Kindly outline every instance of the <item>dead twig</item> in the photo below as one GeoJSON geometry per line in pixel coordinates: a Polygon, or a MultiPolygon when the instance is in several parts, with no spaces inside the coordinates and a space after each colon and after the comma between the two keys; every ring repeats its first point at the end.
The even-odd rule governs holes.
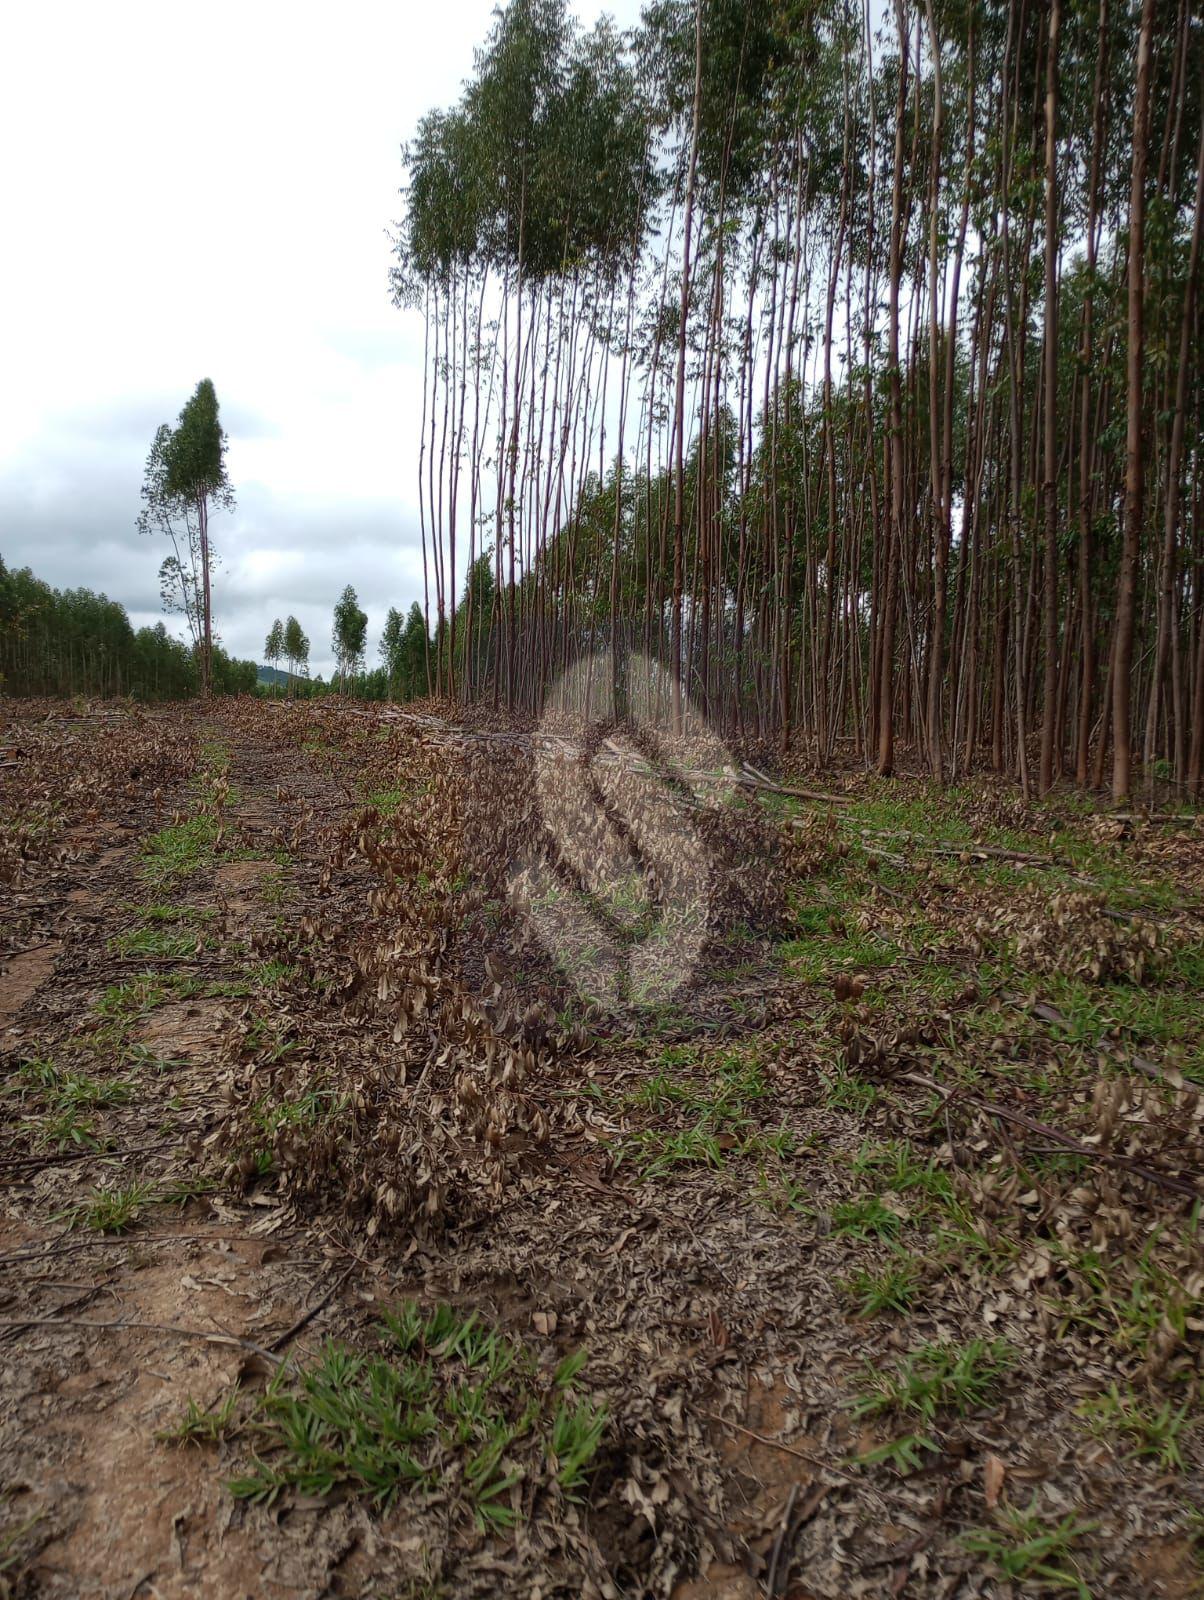
{"type": "Polygon", "coordinates": [[[287,1330],[271,1342],[270,1350],[279,1351],[293,1340],[325,1307],[346,1282],[356,1269],[359,1261],[353,1261],[351,1265],[305,1313],[287,1330]]]}
{"type": "Polygon", "coordinates": [[[701,1415],[723,1427],[746,1436],[766,1446],[798,1459],[819,1470],[832,1473],[851,1482],[858,1482],[856,1474],[831,1462],[823,1460],[792,1445],[759,1433],[754,1430],[714,1413],[703,1411],[701,1415]]]}
{"type": "MultiPolygon", "coordinates": [[[[1091,1161],[1100,1162],[1131,1172],[1151,1183],[1192,1199],[1204,1199],[1204,1190],[1190,1180],[1159,1171],[1135,1159],[1091,1146],[1015,1108],[990,1102],[975,1096],[965,1095],[963,1103],[974,1106],[990,1117],[1007,1120],[1091,1161]]],[[[937,1093],[947,1100],[955,1092],[922,1074],[908,1072],[894,1075],[893,1081],[904,1081],[937,1093]]]]}
{"type": "Polygon", "coordinates": [[[767,1600],[774,1600],[778,1585],[778,1570],[784,1542],[791,1520],[798,1493],[799,1486],[796,1482],[791,1487],[779,1530],[774,1542],[766,1578],[766,1592],[767,1600]]]}
{"type": "Polygon", "coordinates": [[[53,1329],[79,1328],[98,1331],[120,1332],[125,1331],[148,1331],[180,1338],[230,1346],[254,1353],[276,1365],[282,1365],[283,1359],[257,1343],[231,1334],[183,1328],[177,1326],[139,1321],[116,1320],[111,1322],[69,1318],[25,1318],[0,1319],[0,1328],[16,1330],[38,1327],[53,1329]]]}
{"type": "Polygon", "coordinates": [[[91,1249],[104,1247],[117,1248],[140,1248],[145,1245],[175,1243],[181,1241],[206,1240],[212,1241],[231,1240],[247,1241],[255,1237],[250,1235],[222,1233],[180,1233],[163,1235],[134,1235],[115,1237],[93,1237],[62,1244],[54,1243],[49,1248],[20,1252],[0,1257],[0,1266],[47,1260],[57,1256],[78,1253],[91,1249]]]}

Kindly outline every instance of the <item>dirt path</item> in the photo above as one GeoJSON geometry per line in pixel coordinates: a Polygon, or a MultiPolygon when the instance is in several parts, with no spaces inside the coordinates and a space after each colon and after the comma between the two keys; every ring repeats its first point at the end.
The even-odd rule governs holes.
{"type": "Polygon", "coordinates": [[[10,958],[0,979],[4,1050],[29,1085],[25,1151],[0,1161],[0,1445],[6,1492],[20,1520],[33,1519],[41,1548],[29,1570],[41,1593],[84,1596],[318,1594],[348,1543],[338,1519],[298,1541],[246,1523],[203,1453],[156,1439],[179,1422],[191,1400],[207,1409],[247,1372],[271,1370],[251,1346],[271,1346],[319,1299],[342,1258],[321,1238],[289,1225],[279,1204],[238,1202],[194,1182],[217,1105],[218,1058],[249,967],[251,945],[292,890],[289,863],[273,859],[289,819],[315,806],[334,816],[345,801],[294,752],[262,750],[200,723],[194,738],[232,789],[222,825],[238,838],[238,859],[192,864],[158,884],[146,878],[146,842],[180,810],[192,814],[199,797],[186,785],[155,803],[133,796],[116,822],[78,831],[71,841],[75,858],[42,893],[43,942],[10,958]],[[102,1194],[145,1224],[129,1237],[71,1224],[102,1194]],[[50,1062],[60,1081],[42,1098],[30,1060],[50,1062]]]}

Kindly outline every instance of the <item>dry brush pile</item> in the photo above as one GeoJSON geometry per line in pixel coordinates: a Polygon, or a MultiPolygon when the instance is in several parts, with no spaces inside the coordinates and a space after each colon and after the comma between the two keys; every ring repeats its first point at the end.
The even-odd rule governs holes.
{"type": "Polygon", "coordinates": [[[226,1042],[228,1114],[218,1140],[242,1183],[274,1169],[290,1194],[368,1217],[370,1229],[403,1224],[437,1230],[468,1219],[564,1157],[550,1146],[553,1131],[569,1141],[582,1130],[574,1096],[583,1085],[582,1056],[601,1037],[629,1025],[629,1007],[661,1003],[683,978],[699,986],[733,929],[742,937],[780,929],[785,909],[785,851],[753,813],[700,800],[620,761],[600,768],[578,754],[536,760],[529,747],[464,740],[454,751],[401,724],[367,726],[352,714],[291,710],[274,714],[295,746],[317,751],[344,780],[353,772],[359,795],[378,798],[326,823],[303,815],[289,842],[316,870],[315,899],[285,931],[259,936],[260,954],[289,968],[285,990],[246,1007],[226,1042]],[[632,950],[641,994],[606,985],[632,950]]]}

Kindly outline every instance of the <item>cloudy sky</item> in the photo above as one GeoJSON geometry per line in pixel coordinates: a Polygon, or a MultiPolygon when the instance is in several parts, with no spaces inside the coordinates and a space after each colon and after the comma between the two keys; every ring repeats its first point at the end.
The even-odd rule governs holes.
{"type": "MultiPolygon", "coordinates": [[[[205,4],[73,1],[8,8],[0,73],[0,208],[7,244],[0,256],[0,556],[58,586],[88,585],[125,604],[136,626],[160,618],[157,571],[166,549],[134,532],[145,457],[156,426],[174,419],[200,377],[212,377],[221,403],[239,509],[213,525],[224,563],[215,588],[215,621],[230,652],[259,660],[271,618],[293,611],[312,638],[312,669],[330,675],[330,610],[344,583],[353,582],[370,617],[370,657],[388,605],[405,607],[422,593],[415,481],[421,396],[421,319],[390,306],[388,226],[399,217],[400,147],[426,109],[453,100],[489,25],[493,0],[344,0],[342,6],[215,0],[205,4]]],[[[639,0],[576,0],[583,22],[607,10],[625,24],[635,19],[639,0]]]]}

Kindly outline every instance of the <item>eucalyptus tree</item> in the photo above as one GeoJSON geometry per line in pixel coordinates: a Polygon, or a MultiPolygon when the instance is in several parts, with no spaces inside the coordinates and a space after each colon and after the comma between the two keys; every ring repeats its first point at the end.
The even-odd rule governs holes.
{"type": "MultiPolygon", "coordinates": [[[[279,663],[285,652],[285,640],[284,625],[278,617],[273,622],[265,641],[264,648],[264,656],[265,662],[274,668],[278,668],[279,663]]],[[[273,691],[277,686],[273,680],[273,691]]]]}
{"type": "Polygon", "coordinates": [[[180,413],[175,428],[164,424],[157,430],[147,462],[142,492],[143,508],[138,520],[139,532],[160,533],[171,541],[172,553],[159,568],[163,603],[184,615],[199,656],[202,694],[210,693],[212,682],[212,572],[215,562],[208,528],[211,510],[233,510],[234,499],[225,464],[227,441],[221,424],[216,393],[212,380],[202,379],[180,413]]]}
{"type": "Polygon", "coordinates": [[[359,606],[354,586],[347,584],[333,610],[332,643],[341,690],[346,693],[348,676],[354,676],[361,666],[366,644],[367,615],[359,606]]]}
{"type": "Polygon", "coordinates": [[[307,666],[309,654],[309,641],[296,617],[290,615],[284,625],[282,635],[282,650],[288,664],[289,694],[293,692],[293,676],[307,666]]]}
{"type": "Polygon", "coordinates": [[[767,0],[652,0],[632,31],[581,30],[560,0],[512,0],[497,13],[459,102],[423,119],[407,152],[405,216],[397,238],[395,298],[425,316],[426,364],[420,467],[426,684],[442,692],[535,710],[553,677],[600,645],[637,639],[671,668],[673,715],[687,692],[722,726],[829,760],[840,747],[889,774],[900,744],[942,778],[982,761],[1045,789],[1064,771],[1098,784],[1111,754],[1119,793],[1133,722],[1143,725],[1145,768],[1198,788],[1204,763],[1204,537],[1198,513],[1204,383],[1198,327],[1204,38],[1186,6],[1165,0],[893,1],[885,18],[859,0],[787,8],[767,0]]]}

